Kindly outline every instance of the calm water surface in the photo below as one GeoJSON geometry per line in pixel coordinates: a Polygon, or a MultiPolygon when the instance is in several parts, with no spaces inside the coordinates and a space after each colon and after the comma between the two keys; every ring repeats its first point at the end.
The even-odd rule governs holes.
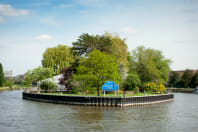
{"type": "Polygon", "coordinates": [[[6,91],[0,92],[0,132],[52,132],[75,131],[79,132],[84,131],[100,131],[117,132],[115,131],[130,132],[198,132],[198,95],[190,94],[179,93],[175,93],[175,98],[174,102],[150,105],[135,107],[126,107],[122,108],[112,107],[102,107],[80,106],[65,105],[59,104],[54,104],[22,100],[22,90],[17,91],[6,91]]]}

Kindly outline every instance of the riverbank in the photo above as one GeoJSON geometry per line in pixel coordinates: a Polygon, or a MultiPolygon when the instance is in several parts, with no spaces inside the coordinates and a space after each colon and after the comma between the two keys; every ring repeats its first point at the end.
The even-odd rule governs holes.
{"type": "Polygon", "coordinates": [[[12,87],[0,87],[0,91],[5,91],[16,90],[29,89],[29,87],[23,87],[19,86],[21,87],[14,86],[12,87]]]}
{"type": "Polygon", "coordinates": [[[158,95],[142,96],[124,97],[110,97],[84,96],[74,96],[58,95],[40,94],[33,93],[29,93],[23,92],[23,99],[36,101],[52,103],[64,104],[79,105],[101,106],[114,106],[118,107],[134,105],[142,105],[159,103],[171,101],[173,101],[174,97],[174,95],[172,94],[164,94],[158,95]]]}
{"type": "Polygon", "coordinates": [[[193,93],[194,89],[195,88],[170,88],[169,90],[173,91],[171,92],[176,92],[189,93],[193,93]]]}

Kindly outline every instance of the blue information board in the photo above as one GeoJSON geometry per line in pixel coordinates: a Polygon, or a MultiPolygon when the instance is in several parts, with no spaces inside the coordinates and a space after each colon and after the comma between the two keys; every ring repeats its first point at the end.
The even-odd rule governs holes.
{"type": "Polygon", "coordinates": [[[111,81],[107,81],[103,86],[102,84],[102,91],[118,91],[119,87],[115,82],[111,81]]]}

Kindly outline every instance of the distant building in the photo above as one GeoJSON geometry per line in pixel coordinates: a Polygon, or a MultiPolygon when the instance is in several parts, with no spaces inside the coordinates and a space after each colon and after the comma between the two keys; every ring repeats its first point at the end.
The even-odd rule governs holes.
{"type": "Polygon", "coordinates": [[[4,77],[8,78],[12,77],[12,70],[6,70],[8,71],[4,71],[4,77]]]}

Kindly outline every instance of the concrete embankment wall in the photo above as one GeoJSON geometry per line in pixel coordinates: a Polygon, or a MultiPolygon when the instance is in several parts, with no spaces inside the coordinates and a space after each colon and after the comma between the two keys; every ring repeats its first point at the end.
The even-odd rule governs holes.
{"type": "Polygon", "coordinates": [[[187,93],[192,93],[194,90],[194,88],[169,88],[172,92],[176,92],[187,93]]]}
{"type": "Polygon", "coordinates": [[[174,95],[172,94],[167,94],[150,96],[146,96],[130,97],[97,97],[73,96],[55,95],[37,94],[31,93],[27,93],[23,92],[23,99],[31,100],[36,101],[46,102],[53,103],[67,104],[82,105],[101,106],[120,106],[120,107],[124,106],[137,105],[141,105],[158,103],[170,101],[173,101],[174,97],[174,95]]]}

